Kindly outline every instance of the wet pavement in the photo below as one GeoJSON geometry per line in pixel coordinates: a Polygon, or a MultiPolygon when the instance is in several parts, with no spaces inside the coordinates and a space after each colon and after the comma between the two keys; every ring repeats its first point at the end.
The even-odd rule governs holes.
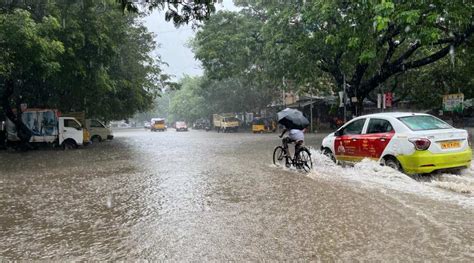
{"type": "MultiPolygon", "coordinates": [[[[439,174],[421,180],[415,179],[368,161],[349,167],[337,166],[313,151],[315,170],[308,175],[289,169],[282,169],[272,165],[272,150],[280,142],[275,134],[252,134],[248,133],[226,134],[200,131],[180,132],[152,132],[141,130],[122,130],[115,132],[115,140],[73,151],[40,150],[22,153],[0,151],[0,259],[59,260],[117,260],[148,259],[186,261],[269,260],[292,260],[315,261],[319,260],[448,261],[474,261],[474,167],[458,175],[439,174]]],[[[317,149],[323,135],[307,135],[307,144],[317,149]]]]}

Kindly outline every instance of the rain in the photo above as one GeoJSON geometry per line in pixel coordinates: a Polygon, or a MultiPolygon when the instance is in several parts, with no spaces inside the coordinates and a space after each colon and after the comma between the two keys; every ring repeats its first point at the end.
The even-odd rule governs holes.
{"type": "Polygon", "coordinates": [[[474,6],[463,3],[387,1],[262,1],[233,0],[213,1],[91,1],[30,0],[0,2],[0,211],[0,261],[301,261],[305,262],[364,261],[397,261],[474,262],[474,181],[473,142],[474,130],[473,23],[474,6]]]}

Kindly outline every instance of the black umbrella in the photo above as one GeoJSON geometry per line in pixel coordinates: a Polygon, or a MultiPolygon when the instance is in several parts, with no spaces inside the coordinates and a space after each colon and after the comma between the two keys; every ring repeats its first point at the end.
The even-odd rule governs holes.
{"type": "Polygon", "coordinates": [[[303,115],[303,113],[298,110],[294,109],[286,108],[286,109],[279,112],[278,113],[278,122],[283,125],[288,129],[299,129],[301,130],[305,128],[310,124],[308,119],[303,115]]]}

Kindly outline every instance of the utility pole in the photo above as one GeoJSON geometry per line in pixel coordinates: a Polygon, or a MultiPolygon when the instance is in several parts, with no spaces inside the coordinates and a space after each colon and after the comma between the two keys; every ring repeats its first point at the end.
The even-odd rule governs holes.
{"type": "Polygon", "coordinates": [[[347,121],[347,113],[346,104],[347,100],[346,89],[346,83],[345,74],[343,74],[343,96],[344,112],[344,123],[348,122],[347,121]]]}
{"type": "Polygon", "coordinates": [[[310,127],[312,133],[314,131],[313,126],[313,94],[311,91],[310,106],[310,119],[311,117],[310,125],[311,125],[310,127]]]}
{"type": "Polygon", "coordinates": [[[282,93],[282,97],[284,108],[285,110],[286,106],[286,81],[285,76],[283,76],[282,81],[283,90],[282,93]]]}

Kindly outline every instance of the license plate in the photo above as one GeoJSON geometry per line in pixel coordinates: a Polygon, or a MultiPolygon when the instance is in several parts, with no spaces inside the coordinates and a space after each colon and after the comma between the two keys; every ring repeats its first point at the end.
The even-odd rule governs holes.
{"type": "Polygon", "coordinates": [[[460,148],[461,146],[460,141],[445,141],[447,142],[442,142],[441,144],[441,148],[444,149],[460,148]]]}

